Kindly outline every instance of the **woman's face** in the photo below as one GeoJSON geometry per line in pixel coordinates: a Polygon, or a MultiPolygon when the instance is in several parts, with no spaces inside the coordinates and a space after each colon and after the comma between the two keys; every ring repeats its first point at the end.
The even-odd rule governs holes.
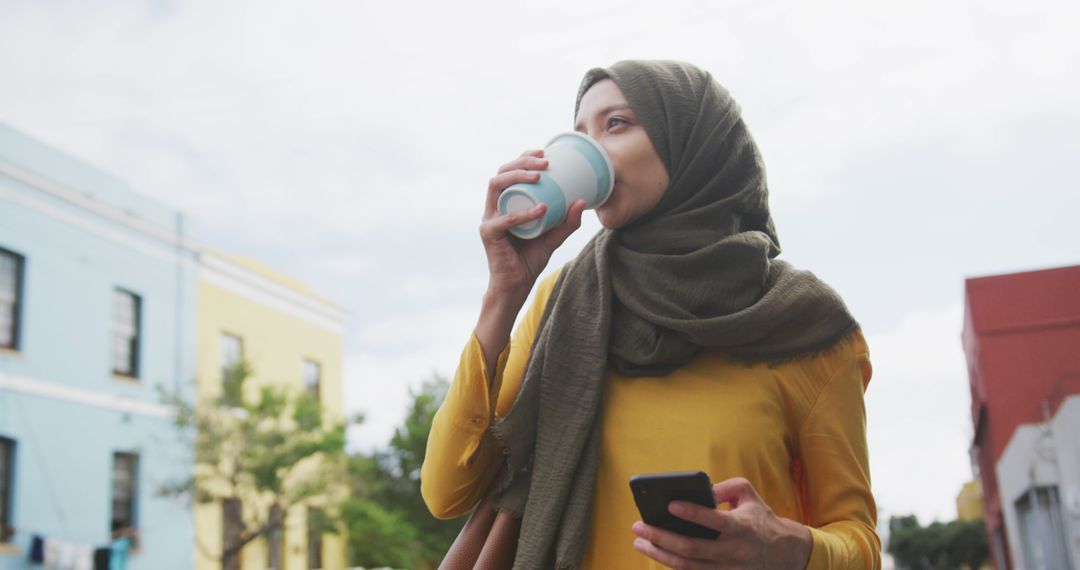
{"type": "Polygon", "coordinates": [[[612,194],[606,202],[596,210],[600,222],[605,228],[618,230],[651,210],[659,202],[669,183],[668,173],[652,144],[643,126],[629,105],[621,90],[612,79],[603,79],[592,86],[581,99],[575,126],[576,131],[585,133],[597,140],[607,153],[613,163],[615,178],[612,194]]]}

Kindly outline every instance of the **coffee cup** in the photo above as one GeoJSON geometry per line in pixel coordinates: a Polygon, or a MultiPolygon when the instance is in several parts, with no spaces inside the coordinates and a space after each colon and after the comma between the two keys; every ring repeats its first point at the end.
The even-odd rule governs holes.
{"type": "Polygon", "coordinates": [[[584,200],[586,209],[595,208],[603,204],[611,194],[614,182],[614,174],[612,164],[603,147],[589,136],[576,132],[567,132],[554,136],[545,147],[544,157],[548,160],[548,169],[539,171],[540,179],[534,183],[520,183],[509,186],[500,195],[497,204],[500,213],[507,214],[531,209],[542,203],[547,204],[547,211],[541,218],[513,227],[510,232],[521,239],[532,239],[560,225],[565,219],[570,205],[579,199],[584,200]]]}

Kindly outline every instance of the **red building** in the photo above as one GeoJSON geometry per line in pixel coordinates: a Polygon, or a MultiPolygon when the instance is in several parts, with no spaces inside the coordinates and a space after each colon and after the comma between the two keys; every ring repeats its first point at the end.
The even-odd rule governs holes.
{"type": "Polygon", "coordinates": [[[1044,422],[1054,415],[1067,395],[1080,393],[1080,265],[1032,272],[968,279],[965,285],[965,319],[962,339],[968,365],[974,427],[972,458],[982,484],[991,551],[998,569],[1011,568],[1004,509],[1014,508],[1012,504],[1002,504],[996,466],[1018,425],[1044,422]]]}

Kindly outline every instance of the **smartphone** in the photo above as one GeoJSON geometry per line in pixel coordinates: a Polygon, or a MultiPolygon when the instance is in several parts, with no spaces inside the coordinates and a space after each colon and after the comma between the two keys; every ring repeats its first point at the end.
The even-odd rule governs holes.
{"type": "Polygon", "coordinates": [[[636,475],[631,478],[630,487],[643,521],[650,525],[690,537],[715,539],[720,535],[717,531],[677,517],[671,514],[668,509],[669,503],[676,500],[694,503],[713,509],[717,507],[708,475],[700,470],[680,472],[636,475]]]}

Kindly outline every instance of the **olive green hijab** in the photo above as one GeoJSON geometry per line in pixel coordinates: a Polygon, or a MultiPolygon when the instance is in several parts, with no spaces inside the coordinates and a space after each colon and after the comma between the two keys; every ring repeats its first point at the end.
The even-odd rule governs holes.
{"type": "Polygon", "coordinates": [[[851,334],[858,326],[836,293],[812,274],[775,259],[781,251],[768,208],[764,165],[733,98],[708,73],[686,63],[658,61],[625,61],[586,73],[576,101],[596,82],[608,77],[618,85],[641,122],[669,174],[669,186],[656,208],[624,229],[599,232],[561,274],[546,306],[515,405],[492,429],[506,450],[507,472],[498,500],[499,508],[523,516],[515,569],[577,567],[587,543],[596,476],[602,388],[609,366],[628,376],[662,376],[684,365],[705,349],[718,350],[742,361],[777,363],[820,352],[851,334]]]}

